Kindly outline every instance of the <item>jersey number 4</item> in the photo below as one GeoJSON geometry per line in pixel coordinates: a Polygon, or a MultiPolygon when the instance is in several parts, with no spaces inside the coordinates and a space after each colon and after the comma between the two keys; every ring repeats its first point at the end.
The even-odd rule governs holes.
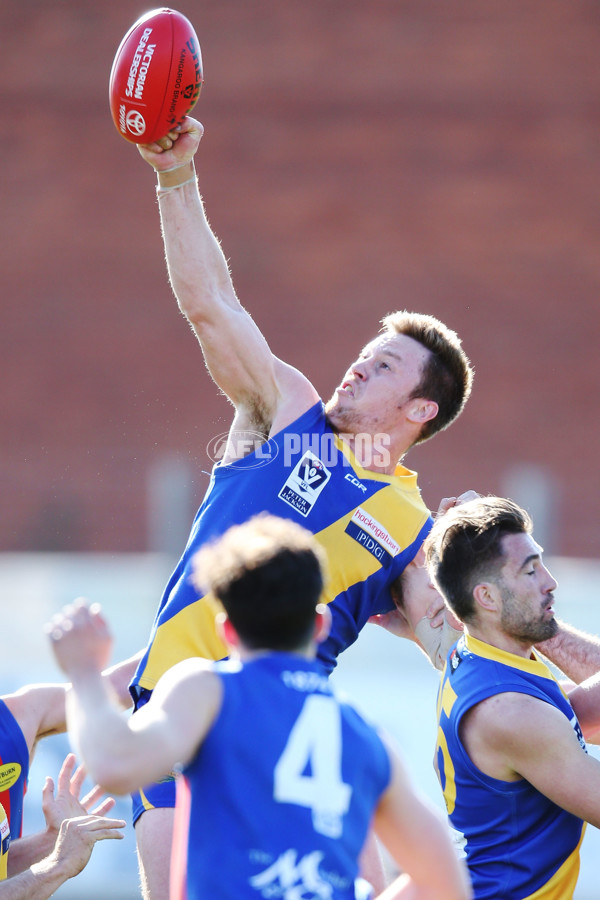
{"type": "Polygon", "coordinates": [[[352,791],[351,786],[343,782],[341,769],[342,751],[341,716],[338,704],[331,696],[311,695],[306,699],[301,712],[290,733],[287,743],[274,771],[274,797],[276,801],[291,803],[311,808],[314,830],[329,837],[338,838],[342,833],[343,817],[348,810],[352,791]]]}

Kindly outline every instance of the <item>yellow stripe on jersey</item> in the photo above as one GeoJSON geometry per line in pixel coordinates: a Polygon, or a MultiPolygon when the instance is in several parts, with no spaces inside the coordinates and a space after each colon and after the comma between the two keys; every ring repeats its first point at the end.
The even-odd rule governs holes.
{"type": "Polygon", "coordinates": [[[572,900],[578,878],[580,867],[580,850],[586,826],[584,822],[581,838],[576,848],[554,875],[543,887],[522,900],[572,900]]]}
{"type": "MultiPolygon", "coordinates": [[[[327,553],[329,578],[325,588],[323,600],[328,603],[354,586],[364,582],[381,568],[381,561],[345,531],[358,510],[366,520],[372,519],[384,538],[379,538],[385,551],[394,555],[412,544],[428,519],[429,513],[423,502],[417,484],[417,474],[399,465],[393,477],[370,472],[358,466],[344,444],[338,439],[339,449],[354,462],[348,473],[353,473],[360,479],[382,481],[386,485],[364,501],[357,491],[357,505],[346,514],[314,535],[327,553]]],[[[142,688],[152,690],[163,673],[174,664],[184,659],[197,656],[209,659],[221,659],[229,653],[216,631],[215,616],[222,608],[213,596],[209,595],[187,605],[157,627],[143,672],[138,681],[142,688]]]]}
{"type": "Polygon", "coordinates": [[[465,637],[466,648],[476,655],[487,659],[494,660],[522,671],[530,673],[540,677],[556,681],[556,680],[548,667],[534,651],[534,658],[526,659],[483,642],[467,634],[465,637]]]}
{"type": "MultiPolygon", "coordinates": [[[[352,509],[348,514],[336,521],[316,535],[318,541],[324,548],[327,554],[329,579],[325,589],[324,600],[327,604],[344,591],[364,581],[380,569],[381,565],[377,558],[367,551],[345,532],[356,511],[352,509]]],[[[419,493],[415,490],[413,479],[408,477],[409,487],[404,491],[396,484],[387,486],[358,506],[384,526],[401,551],[414,541],[427,520],[428,516],[419,493]],[[409,517],[405,514],[407,505],[414,507],[415,515],[409,517]],[[398,494],[402,494],[401,507],[396,499],[398,494]],[[401,508],[404,515],[398,515],[401,508]]]]}
{"type": "Polygon", "coordinates": [[[8,850],[10,842],[10,830],[7,815],[2,804],[0,802],[0,881],[7,879],[7,868],[8,850]]]}
{"type": "Polygon", "coordinates": [[[159,626],[154,637],[143,676],[140,680],[141,687],[152,690],[164,672],[172,666],[184,659],[198,656],[215,661],[228,655],[228,649],[218,635],[214,619],[223,608],[213,595],[206,595],[195,602],[183,608],[176,615],[159,626]]]}

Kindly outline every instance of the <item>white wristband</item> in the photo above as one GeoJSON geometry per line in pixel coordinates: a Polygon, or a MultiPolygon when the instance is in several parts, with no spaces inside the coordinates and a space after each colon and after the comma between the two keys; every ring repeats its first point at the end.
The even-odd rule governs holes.
{"type": "Polygon", "coordinates": [[[165,187],[158,185],[156,187],[156,191],[158,196],[178,189],[184,186],[193,182],[196,182],[197,176],[195,175],[183,182],[176,185],[165,187]]]}

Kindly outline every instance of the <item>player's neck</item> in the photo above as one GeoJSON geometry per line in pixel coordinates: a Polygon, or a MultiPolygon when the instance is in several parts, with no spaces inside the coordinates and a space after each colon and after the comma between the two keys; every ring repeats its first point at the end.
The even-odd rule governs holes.
{"type": "Polygon", "coordinates": [[[246,662],[263,657],[271,655],[285,654],[287,656],[296,656],[300,659],[306,659],[311,660],[316,658],[316,647],[313,641],[311,644],[295,649],[291,649],[283,651],[270,648],[248,648],[240,643],[236,649],[236,655],[242,662],[246,662]]]}
{"type": "Polygon", "coordinates": [[[359,466],[367,471],[383,475],[393,475],[399,463],[407,448],[404,441],[394,440],[387,434],[357,434],[338,432],[338,437],[350,450],[359,466]]]}
{"type": "Polygon", "coordinates": [[[525,659],[530,659],[533,651],[533,646],[528,642],[522,641],[508,634],[499,627],[489,626],[474,627],[474,625],[464,626],[468,634],[480,641],[500,650],[525,659]]]}

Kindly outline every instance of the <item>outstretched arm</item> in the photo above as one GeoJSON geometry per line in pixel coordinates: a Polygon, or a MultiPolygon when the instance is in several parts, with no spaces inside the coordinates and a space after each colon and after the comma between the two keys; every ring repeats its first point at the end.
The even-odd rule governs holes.
{"type": "MultiPolygon", "coordinates": [[[[38,740],[47,736],[62,733],[66,730],[66,699],[69,684],[33,684],[25,686],[12,694],[1,697],[16,720],[23,733],[30,755],[33,751],[38,740]]],[[[132,679],[143,650],[133,656],[105,670],[102,675],[113,692],[118,703],[122,708],[128,708],[133,704],[127,687],[132,679]]]]}
{"type": "Polygon", "coordinates": [[[504,781],[513,781],[523,777],[558,806],[600,828],[600,761],[584,751],[570,720],[557,708],[535,697],[515,692],[506,692],[482,701],[470,710],[463,719],[462,738],[470,758],[477,767],[492,777],[504,781]]]}
{"type": "Polygon", "coordinates": [[[536,649],[548,659],[568,677],[572,682],[579,684],[600,671],[600,639],[596,636],[585,633],[568,624],[561,621],[559,625],[559,631],[554,637],[536,645],[536,649]]]}
{"type": "Polygon", "coordinates": [[[591,743],[600,744],[600,673],[584,681],[569,693],[569,699],[574,709],[586,740],[591,743]]]}
{"type": "Polygon", "coordinates": [[[203,125],[188,116],[179,129],[157,143],[139,147],[141,155],[158,173],[158,194],[162,231],[170,281],[180,307],[192,326],[200,343],[208,369],[216,383],[243,416],[239,427],[278,431],[317,401],[316,391],[301,373],[277,359],[271,352],[264,337],[249,314],[238,301],[227,262],[219,243],[209,225],[196,181],[194,161],[203,133],[203,125]]]}
{"type": "Polygon", "coordinates": [[[404,900],[467,900],[473,896],[466,868],[456,855],[445,819],[429,802],[416,791],[400,758],[393,748],[388,747],[392,766],[392,780],[377,809],[374,822],[375,831],[404,874],[381,895],[379,900],[391,900],[397,898],[404,900]]]}
{"type": "Polygon", "coordinates": [[[98,606],[90,607],[79,601],[52,620],[48,629],[57,662],[73,683],[67,701],[67,720],[70,734],[92,778],[110,793],[125,794],[168,774],[178,764],[184,764],[190,759],[212,723],[221,703],[221,680],[198,659],[186,660],[168,671],[156,687],[148,704],[127,719],[121,715],[113,694],[100,674],[110,653],[112,640],[98,606]]]}

